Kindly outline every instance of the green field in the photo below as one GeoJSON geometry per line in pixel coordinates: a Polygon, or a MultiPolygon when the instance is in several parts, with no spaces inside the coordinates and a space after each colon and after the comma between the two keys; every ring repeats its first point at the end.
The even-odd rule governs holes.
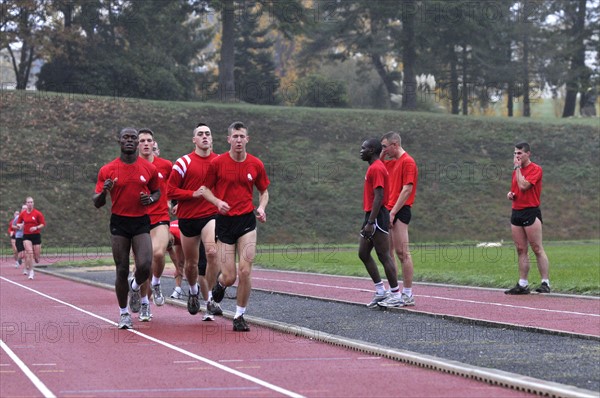
{"type": "MultiPolygon", "coordinates": [[[[432,243],[412,245],[411,249],[415,270],[414,281],[455,284],[469,286],[508,288],[515,284],[518,278],[516,253],[511,243],[506,241],[502,247],[477,248],[474,244],[461,243],[451,244],[432,243]]],[[[264,245],[259,245],[255,265],[264,268],[363,277],[368,277],[365,269],[357,255],[357,245],[295,245],[264,245]]],[[[553,292],[600,296],[600,241],[582,241],[578,242],[549,242],[544,245],[550,261],[550,275],[553,292]]],[[[53,266],[89,267],[113,264],[111,257],[100,257],[99,253],[107,254],[107,247],[97,252],[88,252],[88,260],[56,262],[53,266]]],[[[534,286],[541,283],[534,256],[530,251],[531,268],[529,282],[534,286]]],[[[383,277],[383,270],[380,265],[380,272],[383,277]]]]}

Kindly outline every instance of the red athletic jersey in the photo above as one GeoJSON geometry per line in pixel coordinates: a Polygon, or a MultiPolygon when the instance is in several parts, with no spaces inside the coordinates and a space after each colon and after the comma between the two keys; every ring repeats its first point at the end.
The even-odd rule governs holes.
{"type": "Polygon", "coordinates": [[[363,208],[366,213],[372,210],[374,199],[374,190],[379,187],[383,188],[384,195],[383,196],[382,207],[387,203],[389,194],[388,195],[389,189],[388,183],[389,177],[388,172],[385,166],[381,160],[377,159],[368,167],[365,177],[363,196],[363,208]]]}
{"type": "Polygon", "coordinates": [[[254,211],[253,198],[253,188],[255,185],[260,192],[265,191],[268,187],[270,183],[264,165],[261,160],[251,154],[246,154],[246,158],[243,162],[238,162],[232,159],[228,152],[214,159],[210,164],[209,173],[205,185],[211,189],[216,197],[228,203],[230,207],[227,216],[233,216],[246,214],[254,211]]]}
{"type": "Polygon", "coordinates": [[[170,232],[174,237],[174,241],[173,245],[176,246],[180,246],[181,244],[180,235],[180,231],[178,223],[178,220],[174,220],[170,222],[170,232]]]}
{"type": "Polygon", "coordinates": [[[124,163],[119,157],[102,167],[99,172],[95,192],[98,193],[102,192],[103,186],[106,179],[117,180],[110,192],[112,204],[112,213],[120,216],[135,217],[139,217],[147,214],[147,206],[142,205],[140,198],[140,192],[150,193],[160,189],[158,172],[155,166],[146,160],[138,157],[134,163],[130,164],[124,163]]]}
{"type": "Polygon", "coordinates": [[[390,174],[390,181],[389,198],[386,204],[386,209],[391,210],[396,203],[402,190],[403,186],[411,184],[413,185],[411,193],[405,202],[404,205],[412,206],[416,193],[418,174],[418,169],[414,160],[406,151],[401,157],[394,162],[388,170],[390,174]]]}
{"type": "Polygon", "coordinates": [[[189,219],[202,218],[217,214],[217,208],[202,197],[196,198],[193,197],[193,192],[205,184],[211,160],[219,156],[213,153],[206,157],[202,157],[193,152],[180,158],[174,164],[168,182],[168,197],[178,201],[177,216],[180,219],[189,219]]]}
{"type": "Polygon", "coordinates": [[[543,172],[541,167],[532,162],[529,165],[520,169],[523,176],[532,186],[531,188],[525,191],[521,191],[518,186],[516,178],[516,170],[513,172],[511,190],[515,195],[512,205],[512,209],[519,210],[534,207],[539,207],[542,189],[542,180],[543,172]]]}
{"type": "Polygon", "coordinates": [[[147,210],[151,224],[156,224],[160,222],[166,222],[170,221],[168,202],[167,184],[172,168],[172,162],[161,157],[154,156],[152,164],[157,168],[161,195],[157,202],[147,206],[147,210]]]}
{"type": "Polygon", "coordinates": [[[44,216],[41,212],[34,208],[29,214],[27,210],[23,210],[19,216],[17,223],[20,224],[24,222],[23,231],[24,234],[40,234],[40,230],[31,231],[32,227],[42,224],[46,225],[44,216]]]}

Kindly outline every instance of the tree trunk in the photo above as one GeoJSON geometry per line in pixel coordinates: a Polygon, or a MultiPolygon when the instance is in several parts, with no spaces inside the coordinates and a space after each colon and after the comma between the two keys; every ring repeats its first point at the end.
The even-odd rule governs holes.
{"type": "Polygon", "coordinates": [[[451,107],[451,114],[459,115],[459,106],[460,100],[458,86],[458,80],[457,61],[455,52],[453,46],[451,46],[450,51],[450,85],[451,107]]]}
{"type": "Polygon", "coordinates": [[[391,97],[390,99],[391,94],[396,94],[396,88],[392,79],[387,72],[382,62],[379,54],[375,54],[371,53],[371,61],[375,69],[382,81],[385,87],[387,92],[386,101],[388,108],[391,107],[391,97]]]}
{"type": "MultiPolygon", "coordinates": [[[[404,18],[402,26],[403,36],[403,59],[402,59],[404,68],[403,73],[403,85],[402,108],[404,110],[415,110],[417,105],[417,88],[414,67],[416,59],[415,40],[415,29],[414,24],[415,18],[404,18]]],[[[410,9],[414,9],[415,3],[413,0],[406,2],[405,6],[410,6],[410,9]]]]}
{"type": "Polygon", "coordinates": [[[463,115],[468,115],[468,98],[469,92],[468,93],[467,71],[467,48],[466,44],[463,44],[462,57],[462,111],[463,115]]]}
{"type": "Polygon", "coordinates": [[[232,102],[237,99],[234,75],[235,49],[235,34],[234,30],[235,24],[235,14],[234,0],[223,0],[221,13],[222,23],[222,39],[220,52],[219,75],[219,90],[222,102],[232,102]]]}
{"type": "Polygon", "coordinates": [[[586,71],[585,60],[584,29],[585,25],[586,5],[587,0],[579,0],[576,20],[570,36],[573,40],[572,44],[575,49],[570,65],[569,76],[566,85],[567,90],[565,100],[562,117],[572,117],[575,113],[577,92],[581,89],[582,83],[582,76],[586,71]]]}
{"type": "MultiPolygon", "coordinates": [[[[528,27],[527,26],[524,28],[523,41],[523,81],[522,79],[523,87],[523,117],[531,117],[529,91],[529,41],[530,40],[528,27]]],[[[523,6],[524,11],[529,9],[529,1],[525,0],[523,6]]]]}

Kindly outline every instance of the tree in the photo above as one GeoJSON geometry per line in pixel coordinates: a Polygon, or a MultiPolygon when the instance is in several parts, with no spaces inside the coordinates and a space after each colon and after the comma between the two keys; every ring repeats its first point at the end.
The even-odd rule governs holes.
{"type": "Polygon", "coordinates": [[[42,40],[46,32],[46,25],[48,0],[7,0],[3,6],[3,14],[0,26],[2,37],[0,40],[1,48],[6,48],[9,53],[16,78],[16,89],[21,90],[25,90],[28,84],[33,62],[40,56],[42,40]]]}

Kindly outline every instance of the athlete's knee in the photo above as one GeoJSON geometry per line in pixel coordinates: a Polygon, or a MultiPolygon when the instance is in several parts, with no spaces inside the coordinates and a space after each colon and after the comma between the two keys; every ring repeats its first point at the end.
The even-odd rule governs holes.
{"type": "Polygon", "coordinates": [[[234,284],[236,280],[236,276],[235,272],[232,272],[222,271],[220,278],[221,282],[226,286],[230,286],[234,284]]]}

